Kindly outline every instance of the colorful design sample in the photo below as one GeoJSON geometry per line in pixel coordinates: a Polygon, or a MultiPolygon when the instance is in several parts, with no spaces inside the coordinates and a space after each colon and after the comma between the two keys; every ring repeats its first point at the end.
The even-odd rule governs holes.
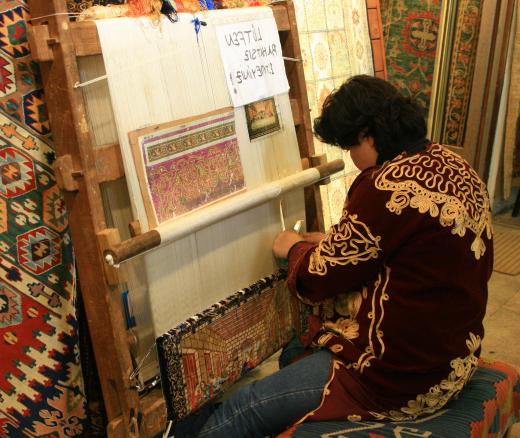
{"type": "Polygon", "coordinates": [[[413,421],[390,422],[374,421],[365,421],[345,422],[333,421],[307,422],[290,429],[279,436],[279,438],[308,438],[320,436],[348,436],[354,438],[383,438],[401,436],[407,436],[437,438],[445,437],[448,430],[450,438],[475,438],[485,436],[504,436],[509,426],[520,420],[520,379],[517,371],[511,366],[498,362],[489,363],[481,359],[475,373],[456,399],[449,402],[444,409],[430,416],[413,421]]]}
{"type": "MultiPolygon", "coordinates": [[[[366,5],[365,0],[295,0],[294,4],[299,32],[299,37],[312,121],[319,116],[323,103],[327,96],[350,77],[357,74],[373,74],[373,63],[366,5]]],[[[347,187],[339,188],[340,181],[320,188],[326,230],[338,220],[342,213],[342,207],[345,199],[339,200],[339,192],[346,194],[347,187]]],[[[348,154],[335,147],[328,146],[315,139],[315,154],[326,154],[329,161],[339,158],[345,159],[345,175],[357,171],[348,154]]],[[[341,184],[351,182],[352,178],[341,180],[341,184]]]]}
{"type": "Polygon", "coordinates": [[[431,94],[436,52],[441,5],[440,0],[434,0],[427,2],[415,0],[383,0],[381,4],[383,26],[388,75],[388,80],[396,86],[401,92],[414,98],[428,111],[431,94]]]}
{"type": "Polygon", "coordinates": [[[222,393],[243,375],[270,356],[288,342],[295,332],[302,333],[304,312],[299,301],[290,295],[284,284],[285,272],[281,271],[260,281],[247,288],[239,291],[186,321],[157,339],[157,344],[162,381],[169,417],[176,422],[222,393]]]}
{"type": "Polygon", "coordinates": [[[142,194],[149,200],[148,216],[154,226],[165,221],[181,215],[233,193],[244,187],[244,180],[235,128],[234,111],[227,111],[216,114],[208,115],[189,121],[183,121],[157,126],[152,133],[139,132],[131,135],[134,152],[137,143],[145,170],[145,186],[142,194]]]}
{"type": "Polygon", "coordinates": [[[37,133],[49,135],[47,114],[44,105],[37,65],[31,58],[27,38],[27,11],[24,1],[0,0],[0,437],[37,436],[74,437],[87,436],[86,407],[79,358],[75,298],[75,268],[67,221],[60,192],[56,185],[51,166],[54,156],[52,145],[37,133]]]}
{"type": "Polygon", "coordinates": [[[244,107],[245,109],[246,118],[250,140],[251,140],[279,131],[281,128],[275,101],[273,97],[248,104],[244,107]]]}

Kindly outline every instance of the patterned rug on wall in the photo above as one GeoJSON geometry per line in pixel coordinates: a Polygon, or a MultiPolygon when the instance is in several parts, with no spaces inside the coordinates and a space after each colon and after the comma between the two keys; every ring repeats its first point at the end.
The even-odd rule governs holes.
{"type": "Polygon", "coordinates": [[[418,100],[427,111],[430,100],[435,61],[441,4],[440,0],[381,0],[381,8],[388,75],[388,80],[406,94],[418,100]]]}
{"type": "Polygon", "coordinates": [[[64,437],[89,436],[86,426],[86,409],[80,363],[75,305],[75,269],[64,202],[56,185],[51,165],[55,156],[49,137],[50,129],[37,65],[31,58],[27,37],[28,14],[25,2],[0,0],[0,437],[64,437]]]}
{"type": "Polygon", "coordinates": [[[482,8],[482,0],[462,0],[458,4],[457,18],[450,67],[443,126],[442,130],[441,143],[451,145],[463,146],[464,138],[474,73],[482,8]]]}

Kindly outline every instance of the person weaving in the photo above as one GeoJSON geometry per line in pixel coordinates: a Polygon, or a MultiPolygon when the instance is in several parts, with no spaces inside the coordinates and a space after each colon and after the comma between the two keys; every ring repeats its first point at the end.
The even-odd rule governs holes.
{"type": "Polygon", "coordinates": [[[487,303],[487,283],[492,272],[493,254],[490,206],[486,188],[474,170],[458,155],[425,139],[426,127],[421,108],[400,94],[390,83],[374,77],[359,75],[351,78],[327,98],[320,117],[315,120],[315,133],[322,141],[348,150],[354,163],[361,171],[350,188],[341,219],[326,234],[285,231],[278,235],[273,246],[274,256],[288,259],[288,287],[300,300],[318,309],[310,319],[309,330],[302,338],[303,346],[294,341],[281,356],[285,361],[295,350],[310,353],[272,375],[240,390],[221,405],[216,406],[197,436],[262,436],[278,433],[297,422],[333,420],[407,420],[438,411],[462,389],[476,368],[484,332],[482,323],[487,303]]]}

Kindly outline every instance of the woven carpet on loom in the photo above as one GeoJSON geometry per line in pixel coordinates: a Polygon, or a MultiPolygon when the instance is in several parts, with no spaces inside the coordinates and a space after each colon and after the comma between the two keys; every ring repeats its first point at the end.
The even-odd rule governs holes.
{"type": "Polygon", "coordinates": [[[427,111],[430,101],[435,61],[441,4],[440,0],[434,0],[426,2],[419,0],[381,0],[381,7],[388,75],[388,80],[406,94],[417,99],[427,111]]]}
{"type": "Polygon", "coordinates": [[[79,358],[77,324],[75,313],[75,268],[65,208],[51,168],[55,155],[49,139],[50,130],[37,64],[32,60],[27,39],[27,22],[29,18],[25,2],[0,0],[0,437],[36,436],[63,437],[88,436],[86,426],[86,409],[79,358]]]}

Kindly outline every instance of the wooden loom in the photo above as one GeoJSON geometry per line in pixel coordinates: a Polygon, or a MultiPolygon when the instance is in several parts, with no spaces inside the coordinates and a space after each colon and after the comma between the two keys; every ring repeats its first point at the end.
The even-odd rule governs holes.
{"type": "MultiPolygon", "coordinates": [[[[114,254],[119,249],[132,247],[132,253],[151,246],[154,237],[149,234],[140,234],[139,223],[129,223],[131,236],[142,236],[122,244],[117,228],[108,227],[101,196],[102,184],[124,179],[124,172],[118,144],[108,144],[93,148],[82,93],[73,87],[80,79],[77,59],[99,54],[101,50],[98,39],[96,26],[93,22],[71,23],[68,18],[65,0],[31,0],[30,5],[33,19],[30,37],[33,58],[40,61],[57,154],[55,168],[57,181],[63,191],[68,209],[71,234],[74,241],[81,287],[97,360],[105,404],[109,421],[108,435],[114,437],[137,436],[152,436],[163,430],[166,422],[166,411],[160,391],[155,390],[141,397],[129,378],[134,368],[131,351],[135,343],[135,336],[126,329],[120,298],[120,285],[123,281],[118,271],[105,263],[103,253],[109,247],[114,254]],[[137,411],[143,419],[139,428],[135,421],[137,411]]],[[[286,62],[287,75],[291,85],[290,100],[303,167],[311,167],[321,163],[323,158],[314,156],[309,108],[301,63],[286,62]]],[[[279,30],[284,56],[299,59],[300,53],[293,3],[289,1],[276,3],[272,8],[279,30]]],[[[374,51],[379,61],[374,63],[377,75],[384,76],[380,18],[377,12],[378,2],[369,1],[368,7],[374,51]]],[[[314,187],[306,190],[305,203],[308,229],[323,229],[319,193],[314,187]]],[[[321,170],[329,174],[330,164],[321,170]]]]}

